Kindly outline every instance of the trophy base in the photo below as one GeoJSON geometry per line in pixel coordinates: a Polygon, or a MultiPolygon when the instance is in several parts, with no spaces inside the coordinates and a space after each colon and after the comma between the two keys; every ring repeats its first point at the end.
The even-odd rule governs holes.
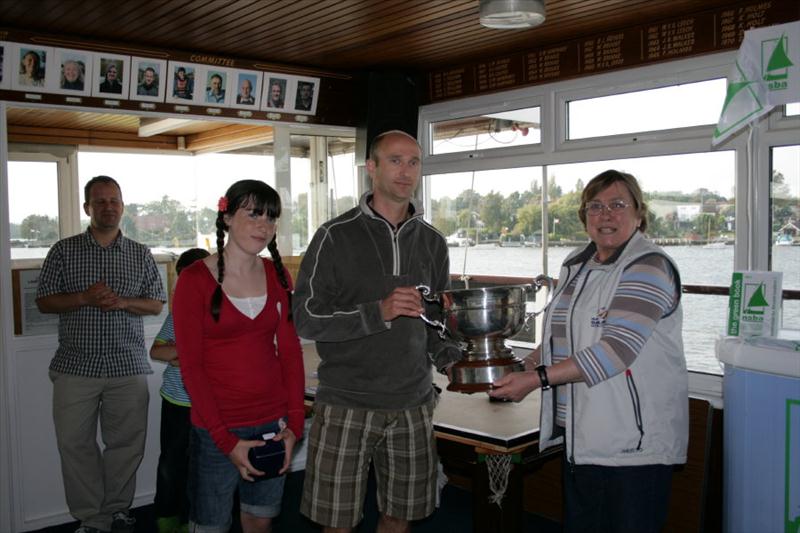
{"type": "Polygon", "coordinates": [[[476,360],[468,359],[460,361],[453,365],[451,372],[452,379],[446,390],[470,394],[489,391],[492,387],[492,382],[510,373],[524,370],[524,364],[518,357],[501,357],[476,360]]]}

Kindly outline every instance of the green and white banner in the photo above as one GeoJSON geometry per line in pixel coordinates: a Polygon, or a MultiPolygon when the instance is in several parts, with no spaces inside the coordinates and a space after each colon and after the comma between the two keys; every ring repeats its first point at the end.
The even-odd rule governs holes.
{"type": "Polygon", "coordinates": [[[722,142],[747,124],[770,111],[775,106],[800,101],[800,21],[746,31],[734,66],[728,77],[726,96],[722,111],[712,139],[712,144],[716,145],[722,142]]]}

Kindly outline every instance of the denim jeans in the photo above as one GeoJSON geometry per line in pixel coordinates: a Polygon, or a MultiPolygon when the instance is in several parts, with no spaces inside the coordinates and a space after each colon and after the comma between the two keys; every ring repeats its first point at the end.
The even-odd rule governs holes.
{"type": "MultiPolygon", "coordinates": [[[[271,518],[279,515],[285,476],[254,482],[244,480],[229,458],[219,450],[206,430],[192,426],[190,446],[190,461],[189,486],[191,506],[190,519],[190,532],[226,532],[230,527],[234,493],[238,487],[241,511],[257,517],[271,518]]],[[[257,440],[263,433],[280,431],[277,420],[257,426],[231,429],[232,433],[245,440],[257,440]]]]}
{"type": "Polygon", "coordinates": [[[668,465],[619,466],[615,467],[592,465],[571,465],[565,458],[562,462],[562,473],[564,496],[564,532],[584,532],[657,533],[662,530],[668,513],[673,467],[668,465]]]}

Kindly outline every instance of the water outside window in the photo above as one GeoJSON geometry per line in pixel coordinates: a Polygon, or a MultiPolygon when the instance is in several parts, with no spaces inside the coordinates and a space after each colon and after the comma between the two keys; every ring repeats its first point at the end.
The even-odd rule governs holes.
{"type": "MultiPolygon", "coordinates": [[[[639,179],[650,211],[648,235],[657,241],[678,264],[683,284],[729,286],[734,264],[735,157],[732,151],[715,152],[548,166],[548,274],[557,277],[561,262],[573,250],[589,241],[577,215],[581,191],[592,177],[609,168],[630,172],[639,179]]],[[[431,221],[447,238],[450,246],[451,272],[457,274],[532,277],[544,272],[542,241],[542,177],[541,166],[479,172],[471,173],[459,173],[431,176],[431,221]]],[[[684,336],[688,362],[692,370],[721,373],[712,348],[715,337],[724,331],[727,297],[684,295],[684,336]]],[[[799,259],[793,267],[787,265],[787,275],[800,276],[799,259]]]]}

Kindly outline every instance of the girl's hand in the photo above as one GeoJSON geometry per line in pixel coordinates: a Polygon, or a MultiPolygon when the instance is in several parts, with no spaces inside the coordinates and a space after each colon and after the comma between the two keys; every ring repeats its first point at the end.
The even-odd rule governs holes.
{"type": "Polygon", "coordinates": [[[236,467],[242,478],[248,481],[254,481],[252,475],[260,476],[265,474],[265,473],[253,467],[249,460],[248,456],[250,448],[264,446],[265,442],[261,440],[244,440],[240,439],[237,443],[232,451],[228,455],[229,459],[236,467]]]}
{"type": "Polygon", "coordinates": [[[285,448],[285,455],[283,467],[279,470],[279,474],[283,474],[288,471],[291,461],[293,449],[297,440],[295,434],[288,427],[281,430],[273,439],[276,441],[283,440],[285,448]]]}

